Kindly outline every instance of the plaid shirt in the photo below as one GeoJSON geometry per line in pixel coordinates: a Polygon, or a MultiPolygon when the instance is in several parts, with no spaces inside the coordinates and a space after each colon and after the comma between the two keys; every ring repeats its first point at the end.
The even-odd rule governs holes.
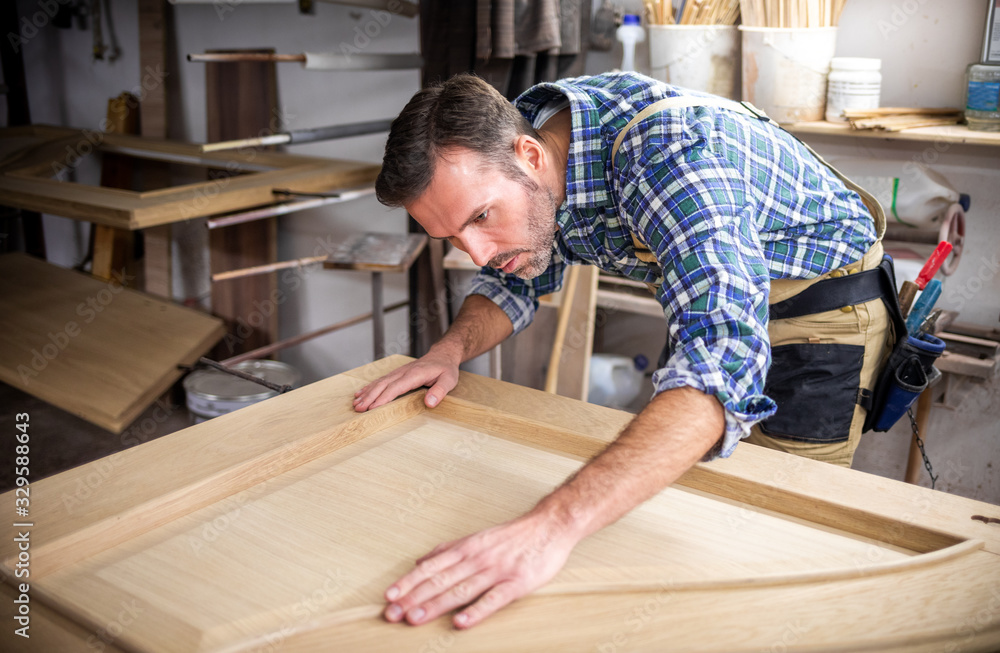
{"type": "Polygon", "coordinates": [[[860,259],[876,240],[874,223],[862,200],[788,133],[751,116],[713,107],[672,109],[653,114],[632,127],[623,140],[612,168],[609,159],[615,138],[637,112],[666,96],[703,94],[677,88],[631,73],[616,73],[541,84],[521,95],[514,103],[529,122],[551,99],[566,96],[571,105],[572,129],[566,177],[566,199],[557,212],[558,235],[554,241],[552,266],[529,282],[487,267],[473,281],[470,292],[488,297],[507,313],[517,333],[532,322],[539,296],[559,290],[566,264],[593,264],[603,270],[654,285],[668,325],[668,362],[652,375],[656,393],[686,385],[717,397],[725,408],[726,434],[708,457],[729,456],[754,423],[773,415],[777,405],[762,393],[771,354],[767,328],[769,279],[809,279],[860,259]],[[658,263],[648,265],[637,258],[632,233],[649,246],[658,263]]]}

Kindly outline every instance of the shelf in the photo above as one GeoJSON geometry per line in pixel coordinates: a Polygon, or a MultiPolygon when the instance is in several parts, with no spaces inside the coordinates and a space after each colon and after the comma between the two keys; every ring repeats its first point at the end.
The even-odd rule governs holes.
{"type": "Polygon", "coordinates": [[[951,125],[915,128],[897,132],[889,132],[878,130],[852,130],[848,124],[815,121],[788,124],[782,126],[796,136],[818,135],[827,136],[869,138],[873,139],[914,141],[931,143],[940,142],[969,145],[992,146],[1000,146],[1000,132],[973,131],[962,125],[951,125]]]}

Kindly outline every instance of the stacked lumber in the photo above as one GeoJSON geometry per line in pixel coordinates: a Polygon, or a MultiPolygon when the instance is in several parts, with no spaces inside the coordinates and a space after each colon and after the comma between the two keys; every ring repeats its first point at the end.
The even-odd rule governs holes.
{"type": "Polygon", "coordinates": [[[861,130],[878,130],[894,132],[912,128],[956,124],[962,120],[962,113],[959,109],[949,108],[914,108],[886,107],[874,109],[845,109],[843,113],[850,123],[852,129],[861,130]]]}

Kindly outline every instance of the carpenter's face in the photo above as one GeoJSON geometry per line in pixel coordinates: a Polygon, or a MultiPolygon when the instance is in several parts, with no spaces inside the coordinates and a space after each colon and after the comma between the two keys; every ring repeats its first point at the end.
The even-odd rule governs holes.
{"type": "Polygon", "coordinates": [[[425,229],[432,238],[446,238],[454,245],[469,254],[477,265],[496,268],[524,279],[531,279],[544,272],[551,260],[557,203],[552,191],[528,176],[519,181],[511,178],[497,167],[483,167],[481,156],[463,148],[454,148],[441,156],[437,162],[433,178],[424,193],[405,208],[425,229]]]}

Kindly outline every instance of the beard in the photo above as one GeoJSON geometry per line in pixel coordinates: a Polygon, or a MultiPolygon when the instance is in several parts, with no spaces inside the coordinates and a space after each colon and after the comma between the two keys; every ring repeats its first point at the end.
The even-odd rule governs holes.
{"type": "Polygon", "coordinates": [[[549,188],[541,186],[526,176],[520,180],[529,193],[528,222],[528,248],[501,253],[488,263],[490,267],[499,268],[515,256],[525,255],[517,268],[511,273],[524,280],[530,280],[542,274],[551,264],[554,237],[556,230],[556,216],[557,204],[553,193],[549,188]]]}

